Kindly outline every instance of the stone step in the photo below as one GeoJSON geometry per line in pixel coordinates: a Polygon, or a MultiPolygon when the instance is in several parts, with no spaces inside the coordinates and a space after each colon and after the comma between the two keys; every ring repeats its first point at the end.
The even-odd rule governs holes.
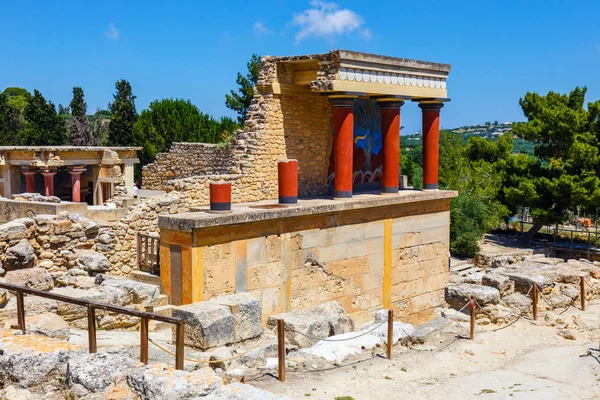
{"type": "Polygon", "coordinates": [[[157,331],[165,329],[169,329],[176,325],[164,322],[154,321],[150,320],[152,321],[149,321],[149,330],[152,331],[157,331]]]}
{"type": "MultiPolygon", "coordinates": [[[[172,316],[172,311],[174,306],[169,304],[161,306],[154,306],[152,312],[160,315],[167,316],[172,316]]],[[[169,328],[175,325],[169,323],[151,320],[149,323],[149,329],[152,331],[156,331],[169,328]]]]}
{"type": "Polygon", "coordinates": [[[473,267],[474,267],[474,265],[469,263],[465,264],[463,264],[456,266],[451,266],[451,272],[457,272],[469,269],[473,267]]]}
{"type": "Polygon", "coordinates": [[[161,292],[163,292],[162,283],[160,277],[149,273],[137,270],[134,270],[129,273],[128,278],[135,281],[155,285],[161,287],[161,292]]]}
{"type": "Polygon", "coordinates": [[[474,267],[464,270],[458,272],[458,275],[463,276],[469,275],[470,274],[477,273],[482,271],[481,268],[475,267],[474,267]]]}
{"type": "Polygon", "coordinates": [[[169,305],[166,305],[162,306],[155,306],[152,312],[160,315],[167,316],[172,316],[172,311],[174,307],[175,306],[169,305]]]}
{"type": "Polygon", "coordinates": [[[451,257],[450,261],[451,263],[451,267],[459,267],[459,266],[471,263],[471,260],[467,259],[463,259],[451,257]]]}

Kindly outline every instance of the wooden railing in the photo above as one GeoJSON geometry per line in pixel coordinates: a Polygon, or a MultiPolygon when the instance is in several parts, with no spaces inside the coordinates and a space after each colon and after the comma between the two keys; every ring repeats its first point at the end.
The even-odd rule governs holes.
{"type": "Polygon", "coordinates": [[[176,340],[175,363],[176,369],[182,370],[184,366],[184,320],[180,318],[165,316],[154,313],[141,311],[97,302],[88,300],[75,298],[54,293],[42,291],[21,286],[0,282],[0,287],[15,293],[17,302],[17,317],[19,328],[24,334],[26,333],[24,295],[26,294],[46,298],[76,305],[87,308],[88,326],[88,347],[90,353],[97,353],[95,310],[101,310],[140,318],[140,331],[141,335],[140,346],[140,361],[148,365],[148,324],[149,320],[153,320],[161,322],[176,324],[176,340]]]}
{"type": "Polygon", "coordinates": [[[159,263],[160,259],[159,255],[160,243],[159,237],[144,234],[137,232],[137,252],[138,268],[142,271],[151,273],[160,276],[160,265],[159,263]]]}

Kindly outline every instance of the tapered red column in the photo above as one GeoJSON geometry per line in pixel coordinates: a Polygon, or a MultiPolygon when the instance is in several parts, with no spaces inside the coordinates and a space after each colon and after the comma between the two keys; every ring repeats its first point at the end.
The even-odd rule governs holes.
{"type": "Polygon", "coordinates": [[[335,180],[334,187],[334,198],[352,198],[353,171],[353,156],[354,144],[353,140],[354,124],[354,105],[357,99],[351,98],[330,98],[333,108],[334,130],[333,154],[335,180]]]}
{"type": "Polygon", "coordinates": [[[420,103],[419,106],[422,110],[422,138],[423,160],[423,189],[430,190],[438,189],[439,144],[439,118],[440,110],[444,105],[441,103],[420,103]]]}
{"type": "Polygon", "coordinates": [[[44,177],[45,191],[45,195],[48,196],[53,196],[54,194],[54,175],[58,172],[55,170],[45,170],[41,173],[44,177]]]}
{"type": "Polygon", "coordinates": [[[36,175],[38,171],[36,170],[22,170],[22,172],[25,176],[26,190],[24,190],[28,193],[34,193],[35,191],[35,175],[36,175]]]}
{"type": "Polygon", "coordinates": [[[71,176],[72,182],[72,202],[81,202],[81,175],[85,170],[85,168],[81,166],[76,167],[71,167],[68,172],[71,176]]]}
{"type": "Polygon", "coordinates": [[[399,156],[400,152],[400,109],[404,102],[402,101],[380,101],[379,104],[381,111],[382,132],[383,146],[383,164],[382,193],[397,193],[399,189],[399,166],[400,160],[399,156]]]}

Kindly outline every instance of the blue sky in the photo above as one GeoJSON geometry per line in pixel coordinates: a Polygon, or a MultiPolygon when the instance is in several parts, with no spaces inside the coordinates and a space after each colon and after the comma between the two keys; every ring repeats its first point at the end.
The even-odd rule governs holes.
{"type": "MultiPolygon", "coordinates": [[[[35,87],[56,104],[69,104],[73,85],[84,87],[89,112],[106,107],[112,97],[115,81],[124,77],[131,82],[139,112],[155,99],[174,97],[189,99],[203,111],[216,116],[233,115],[224,105],[224,94],[235,86],[236,75],[254,52],[263,55],[285,55],[324,52],[338,48],[453,64],[447,86],[452,102],[442,110],[442,126],[448,128],[491,120],[510,121],[523,119],[517,100],[528,91],[546,92],[550,90],[565,92],[578,85],[588,85],[588,100],[600,99],[600,1],[513,0],[495,1],[337,1],[333,3],[302,1],[133,1],[69,1],[23,0],[0,3],[0,90],[8,86],[20,86],[32,91],[35,87]]],[[[403,133],[412,133],[420,128],[420,112],[415,104],[406,104],[402,111],[403,133]]]]}

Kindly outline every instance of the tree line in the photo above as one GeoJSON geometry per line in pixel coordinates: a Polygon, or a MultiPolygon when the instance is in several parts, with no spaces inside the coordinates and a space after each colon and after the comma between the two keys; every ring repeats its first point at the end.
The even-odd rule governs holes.
{"type": "MultiPolygon", "coordinates": [[[[497,142],[472,135],[466,142],[460,134],[445,131],[441,132],[440,145],[439,186],[444,189],[458,190],[460,195],[451,201],[451,250],[455,256],[472,257],[479,251],[479,242],[483,234],[507,221],[524,207],[529,207],[534,224],[524,238],[525,243],[544,226],[565,222],[578,207],[583,212],[593,214],[600,201],[600,101],[585,103],[586,88],[577,87],[567,95],[551,92],[545,95],[527,93],[519,102],[527,121],[513,124],[512,132],[508,132],[500,136],[497,142]],[[534,144],[534,155],[514,152],[513,135],[534,144]]],[[[401,151],[402,172],[416,188],[420,187],[422,179],[422,153],[420,146],[411,151],[401,151]]]]}
{"type": "Polygon", "coordinates": [[[128,80],[120,80],[115,83],[115,92],[107,110],[98,109],[94,114],[88,114],[83,87],[73,87],[72,91],[73,97],[68,106],[58,105],[46,100],[40,91],[34,90],[32,94],[24,88],[12,87],[4,89],[0,94],[0,146],[34,146],[57,145],[88,146],[139,146],[144,147],[139,157],[142,165],[152,162],[158,153],[168,151],[173,142],[194,142],[217,143],[226,141],[240,128],[252,99],[260,67],[260,57],[254,54],[247,65],[247,71],[245,75],[238,73],[237,80],[238,88],[225,95],[225,105],[238,114],[237,120],[227,117],[216,119],[200,110],[188,100],[180,99],[162,99],[151,102],[148,108],[138,114],[135,103],[136,97],[128,80]]]}

